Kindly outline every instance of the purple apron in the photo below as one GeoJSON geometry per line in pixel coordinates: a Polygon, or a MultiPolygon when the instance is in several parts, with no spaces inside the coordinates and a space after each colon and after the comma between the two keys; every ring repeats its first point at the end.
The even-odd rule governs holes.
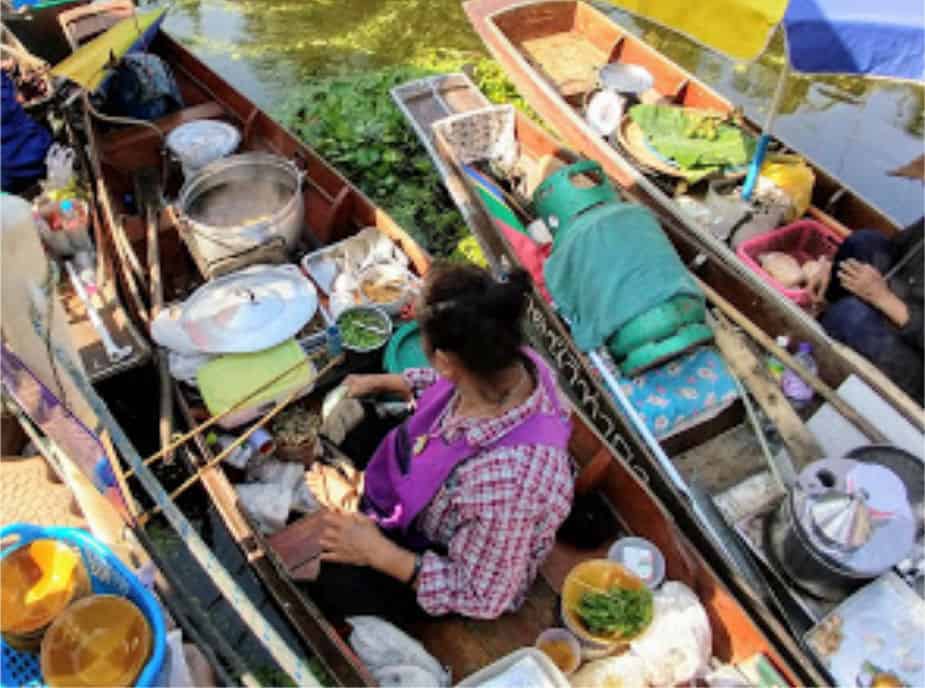
{"type": "Polygon", "coordinates": [[[456,441],[447,443],[436,426],[454,395],[455,387],[448,381],[442,378],[425,390],[418,401],[416,413],[403,424],[389,433],[381,443],[366,469],[363,510],[375,519],[384,530],[400,533],[410,540],[408,545],[418,544],[422,549],[427,546],[426,539],[412,528],[415,519],[428,505],[456,467],[477,453],[484,450],[527,445],[543,445],[565,450],[567,447],[572,425],[561,418],[563,414],[552,374],[546,363],[533,351],[524,348],[524,353],[533,363],[541,385],[555,406],[553,414],[535,413],[496,441],[479,447],[471,446],[462,432],[456,441]],[[415,444],[420,450],[414,454],[415,444]]]}

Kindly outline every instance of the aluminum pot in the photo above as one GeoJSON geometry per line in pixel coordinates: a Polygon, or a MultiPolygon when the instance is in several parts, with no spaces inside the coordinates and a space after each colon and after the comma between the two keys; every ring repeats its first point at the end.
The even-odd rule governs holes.
{"type": "Polygon", "coordinates": [[[862,452],[852,452],[852,458],[823,460],[812,463],[802,471],[797,482],[767,521],[765,530],[766,548],[776,565],[799,587],[818,598],[839,602],[865,583],[887,571],[907,555],[920,528],[919,517],[909,503],[910,491],[906,490],[907,508],[898,511],[912,514],[912,518],[891,516],[886,512],[873,508],[868,490],[872,485],[857,484],[858,466],[876,466],[880,476],[897,496],[902,492],[907,477],[885,462],[867,459],[862,452]]]}
{"type": "Polygon", "coordinates": [[[284,158],[267,153],[253,152],[233,156],[215,161],[202,168],[185,183],[179,194],[178,203],[182,234],[198,263],[205,267],[210,277],[215,275],[212,267],[238,257],[235,269],[248,265],[247,254],[254,254],[254,262],[260,261],[260,249],[275,244],[288,250],[293,249],[301,234],[305,215],[302,187],[303,174],[295,164],[284,158]]]}

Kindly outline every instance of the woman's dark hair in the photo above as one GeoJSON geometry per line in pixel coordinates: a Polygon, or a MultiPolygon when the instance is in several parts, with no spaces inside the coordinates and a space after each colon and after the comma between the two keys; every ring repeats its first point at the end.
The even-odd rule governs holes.
{"type": "Polygon", "coordinates": [[[421,306],[417,315],[425,339],[431,349],[455,353],[468,370],[477,374],[489,376],[514,364],[523,343],[522,320],[531,283],[530,275],[522,269],[516,269],[499,282],[488,271],[477,266],[445,263],[434,266],[426,279],[421,306]]]}

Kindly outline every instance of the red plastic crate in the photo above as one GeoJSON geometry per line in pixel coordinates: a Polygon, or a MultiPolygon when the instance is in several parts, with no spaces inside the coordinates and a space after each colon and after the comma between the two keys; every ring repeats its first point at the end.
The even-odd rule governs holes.
{"type": "Polygon", "coordinates": [[[811,220],[801,220],[792,224],[754,237],[742,243],[737,250],[738,257],[779,292],[802,307],[808,308],[812,302],[810,291],[805,288],[787,288],[768,274],[759,264],[759,256],[770,251],[780,251],[793,256],[801,265],[810,260],[816,260],[822,257],[833,258],[842,240],[838,234],[821,224],[811,220]]]}

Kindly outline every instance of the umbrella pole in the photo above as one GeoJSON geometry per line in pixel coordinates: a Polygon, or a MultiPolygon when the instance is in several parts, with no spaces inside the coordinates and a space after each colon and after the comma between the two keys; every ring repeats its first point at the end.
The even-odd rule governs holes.
{"type": "Polygon", "coordinates": [[[785,92],[790,73],[789,62],[787,62],[785,53],[785,63],[779,78],[770,106],[765,124],[758,142],[755,154],[749,168],[747,176],[743,186],[742,195],[743,200],[750,200],[759,177],[761,168],[765,158],[771,137],[771,132],[785,92]]]}

